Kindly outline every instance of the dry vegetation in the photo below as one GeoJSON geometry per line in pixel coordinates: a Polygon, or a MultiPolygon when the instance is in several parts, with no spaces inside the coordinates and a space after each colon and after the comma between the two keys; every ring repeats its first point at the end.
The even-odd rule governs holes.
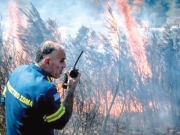
{"type": "MultiPolygon", "coordinates": [[[[111,36],[107,38],[104,34],[97,35],[95,31],[84,26],[80,28],[75,38],[70,36],[62,43],[61,37],[58,28],[57,21],[49,19],[46,23],[41,19],[39,14],[35,7],[31,4],[31,9],[19,9],[27,16],[28,27],[19,26],[17,38],[2,39],[3,30],[1,25],[0,30],[0,53],[1,57],[0,62],[0,90],[2,91],[9,73],[16,67],[21,64],[30,63],[34,58],[34,53],[39,44],[44,40],[49,39],[55,40],[63,44],[67,52],[68,70],[73,65],[77,57],[82,50],[86,51],[77,66],[81,70],[82,74],[81,80],[76,93],[74,109],[73,115],[70,121],[62,131],[55,130],[56,134],[70,135],[74,134],[83,135],[94,135],[98,134],[117,135],[169,135],[180,134],[180,111],[179,107],[180,99],[180,77],[179,79],[180,71],[179,59],[180,49],[180,40],[179,36],[180,32],[180,28],[171,29],[168,25],[164,27],[163,36],[159,37],[159,31],[148,31],[147,33],[149,40],[146,44],[146,56],[153,76],[145,79],[139,74],[135,60],[130,52],[129,44],[118,25],[114,17],[110,6],[108,6],[107,27],[111,36]],[[16,46],[13,41],[18,39],[19,44],[22,46],[22,51],[16,51],[16,46]],[[103,46],[104,53],[98,51],[100,47],[99,44],[103,46]],[[117,42],[110,42],[114,36],[117,42]]],[[[0,133],[3,134],[5,126],[4,109],[1,105],[0,116],[0,133]]],[[[64,91],[61,91],[63,100],[64,91]]]]}

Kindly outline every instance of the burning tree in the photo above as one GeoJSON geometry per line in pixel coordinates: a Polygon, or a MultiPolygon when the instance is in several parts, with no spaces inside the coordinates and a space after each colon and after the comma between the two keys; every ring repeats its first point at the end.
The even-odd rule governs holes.
{"type": "MultiPolygon", "coordinates": [[[[70,58],[71,57],[75,62],[76,57],[81,50],[86,51],[78,65],[83,65],[83,67],[78,66],[82,73],[82,80],[77,92],[77,96],[74,115],[72,116],[72,120],[63,133],[76,134],[96,134],[94,133],[102,134],[174,134],[178,131],[174,129],[173,133],[168,128],[174,128],[175,123],[173,121],[174,119],[178,119],[179,112],[177,106],[173,104],[179,100],[178,93],[178,83],[176,83],[176,87],[171,83],[173,91],[165,92],[165,91],[169,90],[169,78],[163,76],[168,74],[166,69],[173,70],[168,68],[169,62],[165,59],[171,50],[175,49],[177,53],[174,58],[175,62],[178,58],[178,32],[176,28],[176,33],[173,37],[170,30],[163,31],[169,36],[164,38],[156,37],[160,32],[157,33],[153,31],[147,31],[149,37],[141,37],[142,41],[138,41],[144,48],[143,56],[146,55],[145,60],[146,66],[149,65],[147,73],[145,68],[140,72],[138,65],[138,54],[132,54],[130,47],[130,42],[126,39],[131,38],[122,32],[118,26],[118,23],[114,17],[111,7],[108,4],[107,27],[110,35],[107,37],[102,34],[98,35],[90,29],[82,26],[79,30],[75,38],[69,36],[64,44],[70,57],[67,59],[70,63],[74,63],[70,58]],[[168,51],[169,42],[165,41],[173,38],[174,46],[168,51]],[[94,97],[100,99],[100,102],[95,100],[97,105],[94,104],[94,97]],[[95,122],[89,128],[89,121],[95,122]],[[95,117],[99,121],[93,121],[95,117]],[[160,42],[161,39],[165,43],[160,42]],[[165,122],[165,118],[169,120],[165,122]],[[93,111],[91,106],[94,106],[93,111]],[[90,80],[86,80],[87,77],[90,80]]],[[[177,77],[178,71],[177,74],[173,73],[174,80],[177,77]]],[[[136,43],[133,47],[138,47],[136,43]]],[[[178,63],[175,67],[179,67],[178,63]]]]}
{"type": "MultiPolygon", "coordinates": [[[[53,39],[63,44],[67,53],[67,62],[68,60],[67,71],[72,67],[82,49],[85,53],[78,63],[77,67],[82,73],[80,83],[76,92],[74,110],[71,120],[62,131],[56,131],[56,134],[143,134],[177,134],[177,129],[171,133],[170,128],[178,129],[179,125],[180,111],[178,105],[180,100],[179,83],[179,73],[178,69],[180,68],[179,61],[179,40],[180,28],[177,27],[173,29],[167,25],[164,28],[163,37],[159,36],[162,32],[158,31],[147,31],[147,37],[142,34],[139,30],[139,26],[131,15],[129,6],[127,1],[117,1],[117,8],[124,20],[119,21],[114,15],[111,5],[107,5],[106,25],[109,35],[98,34],[93,30],[84,26],[80,28],[77,34],[74,38],[69,35],[63,43],[60,34],[56,20],[49,19],[44,23],[35,7],[31,3],[31,8],[19,9],[26,16],[28,24],[27,27],[18,25],[18,35],[13,35],[6,40],[2,40],[2,29],[0,29],[0,52],[1,58],[0,62],[1,66],[0,78],[2,91],[8,75],[17,65],[31,62],[34,58],[34,52],[40,43],[47,39],[53,39]],[[16,50],[16,39],[22,48],[22,51],[16,50]],[[123,30],[119,23],[124,21],[126,23],[123,30]],[[133,35],[135,29],[136,34],[133,35]]],[[[63,100],[64,90],[61,96],[63,100]]]]}

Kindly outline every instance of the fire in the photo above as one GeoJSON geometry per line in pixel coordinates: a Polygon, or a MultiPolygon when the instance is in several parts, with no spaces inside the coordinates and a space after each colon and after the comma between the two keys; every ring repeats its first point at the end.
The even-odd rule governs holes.
{"type": "MultiPolygon", "coordinates": [[[[20,12],[19,8],[18,10],[18,5],[16,0],[9,0],[8,5],[9,5],[8,8],[8,17],[7,15],[8,19],[7,18],[8,22],[8,25],[6,25],[10,28],[8,28],[6,38],[7,40],[12,39],[13,45],[15,48],[17,53],[18,51],[20,56],[26,57],[26,55],[22,50],[21,44],[20,40],[18,36],[18,27],[21,26],[26,27],[27,24],[26,23],[25,19],[20,12]]],[[[13,52],[14,50],[13,48],[12,50],[8,50],[13,52]]],[[[16,63],[17,65],[20,63],[16,63]]]]}
{"type": "MultiPolygon", "coordinates": [[[[116,0],[117,4],[116,5],[119,12],[120,10],[121,16],[121,18],[115,11],[114,13],[109,5],[113,5],[110,1],[107,3],[108,7],[108,13],[106,12],[105,11],[106,16],[109,12],[110,18],[107,18],[107,24],[106,24],[110,31],[108,32],[113,33],[113,35],[111,34],[109,35],[112,46],[114,50],[114,55],[115,53],[118,58],[119,54],[120,46],[119,46],[121,38],[120,40],[119,26],[120,27],[124,28],[131,54],[133,57],[136,63],[137,70],[139,74],[140,75],[141,75],[143,82],[146,77],[152,77],[152,73],[147,60],[145,48],[145,44],[148,40],[145,36],[142,30],[139,25],[136,21],[131,15],[132,11],[136,10],[134,9],[139,9],[138,11],[139,13],[140,8],[138,7],[142,4],[142,0],[134,0],[134,7],[131,8],[127,0],[116,0]],[[123,22],[119,24],[116,23],[119,22],[123,22]]],[[[145,21],[142,20],[142,23],[143,27],[146,31],[148,30],[148,26],[147,26],[145,21]]]]}
{"type": "Polygon", "coordinates": [[[7,37],[9,37],[7,38],[11,37],[15,38],[13,39],[16,45],[18,46],[15,46],[19,49],[21,49],[20,47],[20,43],[18,37],[17,39],[18,31],[18,25],[21,25],[23,21],[22,22],[22,17],[19,12],[19,10],[15,1],[9,1],[9,5],[8,12],[9,13],[8,16],[8,22],[10,23],[9,26],[10,27],[9,30],[7,37]]]}
{"type": "MultiPolygon", "coordinates": [[[[126,112],[143,112],[143,108],[139,100],[134,96],[133,97],[132,93],[129,91],[128,90],[126,96],[121,95],[117,95],[112,107],[111,112],[110,110],[110,115],[115,116],[119,116],[119,114],[126,112]]],[[[111,91],[107,91],[105,95],[103,96],[102,97],[99,102],[100,102],[101,106],[100,106],[99,110],[103,110],[105,109],[103,108],[108,108],[104,110],[107,110],[108,110],[113,98],[113,93],[111,91]]],[[[83,110],[80,111],[87,112],[92,108],[93,108],[93,105],[97,104],[97,98],[92,98],[89,105],[89,102],[84,103],[83,110]]],[[[61,99],[64,100],[65,95],[65,91],[62,87],[62,83],[60,82],[57,83],[57,88],[60,95],[61,95],[61,99]]],[[[107,112],[101,111],[104,112],[103,115],[106,115],[107,112]]]]}
{"type": "MultiPolygon", "coordinates": [[[[127,36],[128,44],[129,42],[130,51],[136,62],[137,67],[138,69],[138,73],[143,77],[141,78],[151,77],[152,75],[152,73],[147,61],[144,45],[144,43],[146,40],[145,36],[143,34],[140,30],[140,29],[139,25],[138,25],[133,17],[131,17],[131,11],[130,6],[126,0],[117,0],[117,6],[119,10],[122,14],[122,16],[124,23],[125,27],[125,31],[127,36]]],[[[135,1],[136,3],[138,2],[136,1],[135,1]]]]}
{"type": "MultiPolygon", "coordinates": [[[[128,112],[143,112],[142,106],[141,104],[136,97],[135,97],[128,91],[127,90],[127,94],[126,96],[120,95],[122,96],[117,95],[117,96],[114,103],[112,108],[110,114],[115,116],[119,116],[119,114],[120,114],[127,111],[128,112]]],[[[113,96],[111,92],[112,91],[108,91],[107,93],[108,97],[107,96],[108,105],[106,106],[109,106],[112,100],[113,96]]],[[[105,101],[104,100],[100,101],[103,103],[101,104],[105,104],[105,101]]]]}

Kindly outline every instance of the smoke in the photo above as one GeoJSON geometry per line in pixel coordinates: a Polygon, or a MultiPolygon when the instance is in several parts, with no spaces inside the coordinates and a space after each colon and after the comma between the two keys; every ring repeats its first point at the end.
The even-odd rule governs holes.
{"type": "MultiPolygon", "coordinates": [[[[52,0],[48,1],[44,0],[8,0],[10,1],[5,0],[1,0],[0,2],[1,6],[0,13],[2,14],[3,18],[5,18],[7,14],[8,2],[14,2],[21,8],[28,6],[30,1],[38,10],[43,20],[47,20],[50,16],[53,19],[57,19],[59,23],[60,27],[61,25],[64,26],[72,28],[70,29],[76,29],[73,27],[79,27],[80,25],[96,27],[96,24],[100,24],[102,18],[102,14],[106,9],[106,3],[109,2],[115,2],[115,0],[84,0],[86,1],[76,0],[70,1],[64,0],[58,1],[60,0],[52,0]]],[[[148,1],[150,0],[141,1],[143,0],[129,0],[128,3],[130,4],[132,12],[131,14],[135,15],[140,19],[146,20],[151,26],[161,27],[162,26],[166,23],[170,23],[172,24],[175,20],[177,23],[179,12],[179,2],[174,0],[170,1],[158,0],[159,1],[154,0],[148,1]]]]}
{"type": "Polygon", "coordinates": [[[104,4],[107,1],[100,0],[94,1],[96,0],[84,0],[86,1],[76,0],[70,1],[64,0],[60,0],[62,1],[56,0],[48,1],[42,0],[38,1],[32,0],[32,2],[35,6],[39,12],[43,20],[47,20],[49,18],[56,19],[60,27],[63,27],[63,29],[66,29],[67,34],[74,35],[76,34],[78,30],[82,25],[92,28],[92,27],[98,31],[100,31],[99,25],[100,26],[101,25],[102,27],[102,16],[101,16],[105,9],[106,8],[104,4]]]}
{"type": "MultiPolygon", "coordinates": [[[[123,27],[129,43],[131,52],[135,60],[139,70],[139,72],[143,77],[150,76],[151,78],[151,71],[148,64],[143,40],[144,40],[144,33],[139,29],[142,27],[155,27],[162,28],[166,23],[172,25],[179,24],[180,20],[179,13],[180,15],[180,2],[173,0],[169,1],[169,0],[163,1],[165,0],[116,0],[120,3],[117,4],[115,0],[75,0],[71,1],[67,0],[30,0],[1,0],[0,3],[1,6],[0,11],[3,17],[3,24],[6,28],[7,37],[17,35],[17,26],[20,25],[26,26],[26,21],[22,13],[17,9],[20,8],[24,9],[28,6],[30,2],[36,7],[42,18],[45,22],[49,18],[56,19],[60,29],[63,34],[64,39],[66,34],[70,34],[71,36],[76,35],[77,32],[82,25],[91,28],[97,32],[101,32],[104,34],[105,29],[103,25],[106,8],[107,3],[110,2],[115,10],[115,12],[113,12],[114,16],[122,15],[118,18],[116,18],[119,26],[123,27]],[[114,8],[117,6],[119,8],[114,8]]],[[[160,119],[164,119],[169,118],[171,114],[162,110],[159,114],[160,119]]],[[[15,43],[19,45],[18,38],[15,43]]],[[[115,104],[115,107],[119,105],[120,104],[115,104]]],[[[119,112],[122,110],[118,110],[119,112]]]]}
{"type": "Polygon", "coordinates": [[[27,6],[29,4],[29,0],[8,0],[10,1],[14,1],[16,4],[17,2],[17,4],[19,8],[23,8],[27,6]]]}
{"type": "MultiPolygon", "coordinates": [[[[110,2],[115,4],[115,0],[76,0],[70,1],[64,0],[58,1],[60,0],[49,0],[51,1],[43,0],[7,0],[2,0],[0,1],[1,9],[0,7],[0,12],[2,15],[3,23],[5,27],[9,27],[7,26],[9,20],[8,19],[7,20],[9,3],[13,3],[12,2],[16,3],[19,8],[24,8],[28,6],[30,2],[36,7],[40,14],[43,20],[47,20],[48,18],[55,19],[56,19],[59,25],[59,27],[62,27],[66,29],[67,34],[75,35],[76,34],[78,29],[83,25],[87,27],[93,28],[94,30],[99,32],[104,31],[103,25],[104,13],[107,7],[106,6],[106,2],[110,2]]],[[[153,27],[162,27],[165,23],[171,24],[178,23],[180,10],[179,9],[179,2],[174,0],[171,1],[167,0],[166,1],[162,0],[150,0],[152,1],[146,0],[145,1],[139,0],[130,0],[126,1],[130,4],[131,11],[131,15],[133,15],[134,16],[136,21],[141,25],[141,22],[138,20],[144,20],[148,26],[153,27]]]]}
{"type": "Polygon", "coordinates": [[[167,15],[167,19],[166,23],[172,25],[179,25],[180,23],[180,17],[179,16],[180,12],[179,8],[180,6],[180,2],[176,1],[172,1],[169,6],[170,8],[170,10],[168,10],[167,15]]]}

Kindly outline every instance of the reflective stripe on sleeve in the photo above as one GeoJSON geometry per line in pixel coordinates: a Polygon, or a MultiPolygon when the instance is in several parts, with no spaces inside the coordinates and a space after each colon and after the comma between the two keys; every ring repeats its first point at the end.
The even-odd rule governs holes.
{"type": "Polygon", "coordinates": [[[5,98],[6,96],[6,86],[5,86],[3,91],[2,94],[5,98]]]}
{"type": "Polygon", "coordinates": [[[61,103],[60,108],[54,113],[48,116],[45,116],[43,117],[44,121],[51,122],[55,121],[62,117],[65,112],[65,108],[63,104],[64,103],[61,103]]]}
{"type": "Polygon", "coordinates": [[[50,82],[52,82],[51,78],[48,76],[47,75],[47,80],[50,82]]]}

